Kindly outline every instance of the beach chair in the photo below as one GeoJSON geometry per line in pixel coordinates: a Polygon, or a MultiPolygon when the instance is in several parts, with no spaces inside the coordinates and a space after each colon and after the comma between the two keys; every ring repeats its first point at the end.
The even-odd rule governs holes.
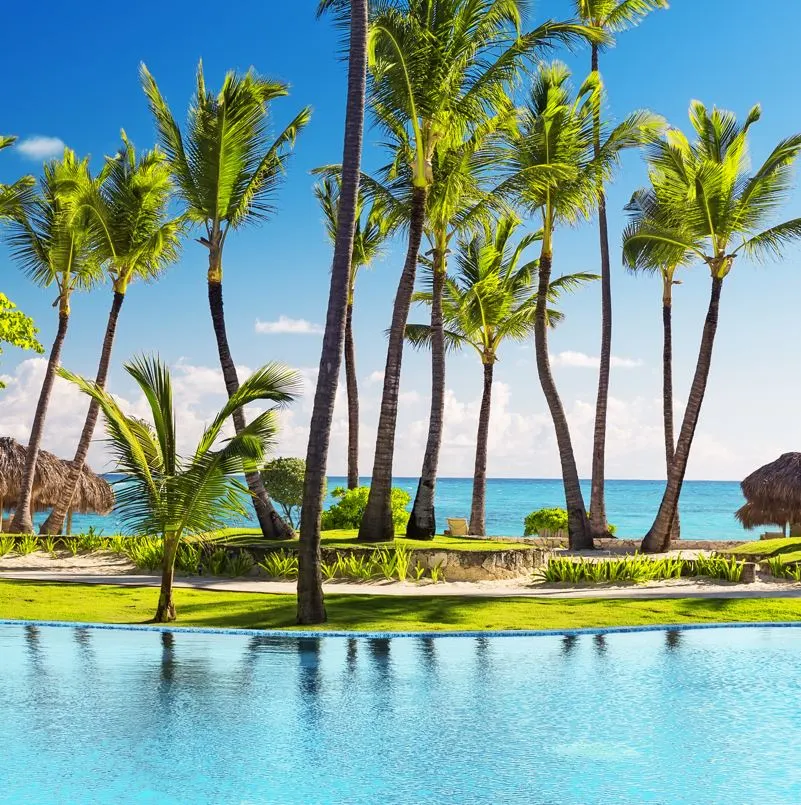
{"type": "Polygon", "coordinates": [[[445,530],[445,535],[448,536],[458,537],[463,536],[468,536],[469,532],[468,523],[467,519],[463,518],[447,518],[448,529],[445,530]]]}

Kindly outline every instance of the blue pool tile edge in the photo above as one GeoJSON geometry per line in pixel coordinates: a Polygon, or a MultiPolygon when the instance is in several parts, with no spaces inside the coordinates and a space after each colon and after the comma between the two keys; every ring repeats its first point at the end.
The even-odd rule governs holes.
{"type": "Polygon", "coordinates": [[[687,623],[654,625],[542,630],[463,630],[441,631],[401,631],[395,632],[326,630],[253,629],[190,627],[148,624],[136,625],[57,621],[0,619],[0,626],[30,626],[152,632],[168,632],[198,634],[214,634],[275,637],[300,639],[317,638],[419,638],[537,637],[570,636],[675,631],[689,631],[715,629],[756,628],[801,628],[801,621],[687,623]]]}

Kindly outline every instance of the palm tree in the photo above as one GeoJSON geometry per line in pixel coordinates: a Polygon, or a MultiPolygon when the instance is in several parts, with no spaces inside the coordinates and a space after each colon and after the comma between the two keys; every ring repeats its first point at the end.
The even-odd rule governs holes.
{"type": "Polygon", "coordinates": [[[647,214],[625,233],[624,248],[626,263],[637,267],[663,263],[678,251],[682,265],[699,259],[708,266],[711,276],[711,292],[697,362],[665,490],[655,521],[643,540],[642,550],[652,552],[667,548],[709,374],[717,325],[722,286],[740,254],[753,259],[780,258],[786,245],[801,237],[801,217],[770,225],[778,209],[792,187],[792,167],[801,150],[801,133],[781,141],[756,171],[749,171],[748,132],[761,115],[760,107],[755,105],[741,125],[732,112],[713,108],[711,112],[698,100],[690,105],[690,120],[696,136],[692,143],[681,131],[673,130],[649,147],[649,202],[647,214]]]}
{"type": "Polygon", "coordinates": [[[368,16],[368,0],[320,0],[318,15],[334,8],[340,23],[348,25],[348,78],[340,196],[338,208],[338,226],[332,266],[326,323],[322,347],[307,450],[300,535],[297,598],[297,620],[299,624],[317,624],[326,620],[322,586],[320,540],[321,516],[325,492],[328,449],[343,348],[358,202],[366,91],[368,16]]]}
{"type": "MultiPolygon", "coordinates": [[[[88,223],[93,231],[93,244],[96,258],[102,262],[112,284],[113,297],[105,331],[95,383],[101,388],[105,387],[118,320],[128,287],[132,281],[153,279],[178,258],[182,219],[168,217],[167,208],[172,189],[169,165],[161,152],[155,149],[137,156],[135,149],[122,131],[122,148],[115,157],[108,159],[102,174],[90,187],[81,203],[88,214],[88,223]]],[[[92,399],[60,500],[40,529],[41,534],[62,534],[64,520],[75,492],[94,432],[99,411],[99,403],[92,399]]]]}
{"type": "MultiPolygon", "coordinates": [[[[9,185],[0,184],[0,221],[19,216],[23,211],[25,202],[29,200],[35,181],[32,176],[27,175],[9,185]]],[[[0,150],[10,147],[16,142],[17,137],[0,135],[0,150]]]]}
{"type": "Polygon", "coordinates": [[[75,384],[98,403],[104,414],[109,443],[119,471],[125,474],[116,497],[116,510],[125,530],[138,535],[160,535],[164,547],[161,588],[154,622],[161,623],[176,620],[176,611],[172,593],[175,558],[181,539],[197,538],[226,524],[226,517],[246,514],[241,493],[247,494],[247,489],[231,477],[259,466],[267,450],[273,446],[279,427],[275,407],[263,412],[234,436],[220,443],[221,431],[233,412],[252,402],[266,400],[282,405],[291,402],[299,391],[298,376],[294,371],[277,364],[267,365],[245,380],[205,430],[193,454],[185,458],[178,454],[175,415],[170,373],[157,357],[139,357],[126,364],[125,369],[138,385],[147,401],[153,425],[123,413],[112,396],[98,384],[61,369],[60,375],[75,384]]]}
{"type": "Polygon", "coordinates": [[[86,214],[75,203],[91,183],[87,159],[78,160],[72,150],[66,148],[62,160],[45,163],[38,193],[26,200],[17,218],[12,221],[9,242],[13,256],[32,281],[44,288],[57,287],[58,327],[50,352],[28,442],[26,464],[17,507],[9,529],[13,533],[32,533],[31,503],[36,466],[53,385],[69,323],[71,294],[76,290],[87,290],[102,276],[97,261],[91,250],[90,233],[86,214]]]}
{"type": "MultiPolygon", "coordinates": [[[[269,103],[288,94],[287,85],[260,77],[252,70],[242,76],[233,71],[226,73],[221,91],[216,95],[206,89],[201,62],[198,67],[196,94],[190,107],[186,133],[182,133],[152,76],[143,64],[141,68],[142,83],[157,127],[159,139],[171,169],[178,196],[184,204],[186,219],[205,228],[199,242],[208,249],[208,289],[210,310],[226,390],[230,397],[240,385],[229,347],[224,314],[222,288],[224,247],[229,231],[266,218],[272,210],[270,201],[278,186],[298,134],[310,119],[310,108],[304,108],[272,143],[268,135],[269,103]]],[[[278,515],[268,497],[258,472],[251,472],[247,478],[257,516],[265,539],[285,539],[292,536],[292,530],[278,515]]],[[[234,426],[239,432],[246,426],[244,411],[240,408],[233,413],[234,426]]]]}
{"type": "MultiPolygon", "coordinates": [[[[359,270],[370,265],[378,254],[392,227],[390,217],[385,213],[381,199],[374,199],[370,207],[366,210],[364,198],[357,201],[356,222],[353,238],[353,248],[348,288],[344,340],[344,355],[348,413],[347,484],[349,490],[359,487],[358,457],[359,443],[359,402],[352,321],[356,282],[359,270]]],[[[323,211],[330,240],[336,245],[341,187],[341,176],[328,176],[315,187],[315,194],[323,211]]]]}
{"type": "MultiPolygon", "coordinates": [[[[382,4],[371,25],[372,102],[376,117],[396,147],[396,166],[407,158],[402,143],[409,142],[411,196],[408,215],[408,248],[393,307],[369,498],[359,530],[360,541],[383,541],[395,539],[390,500],[404,332],[413,293],[418,256],[426,223],[427,198],[436,179],[433,164],[436,152],[456,146],[504,104],[523,60],[539,47],[588,35],[585,27],[569,23],[547,23],[526,34],[521,34],[523,0],[404,0],[398,3],[382,4]]],[[[442,347],[434,346],[435,360],[442,363],[442,347]]],[[[432,401],[432,412],[438,403],[436,393],[432,401]]]]}
{"type": "MultiPolygon", "coordinates": [[[[683,250],[666,249],[664,244],[660,247],[661,255],[652,249],[649,255],[644,249],[639,264],[629,264],[628,268],[634,272],[659,273],[662,283],[663,357],[663,423],[667,473],[669,474],[675,448],[673,400],[672,311],[673,286],[681,282],[675,279],[676,271],[683,262],[683,250]]],[[[653,194],[643,190],[635,193],[626,209],[631,215],[631,222],[624,232],[624,240],[629,234],[637,231],[649,216],[659,214],[654,202],[653,194]]],[[[680,539],[680,522],[679,511],[677,506],[671,531],[671,542],[680,539]]],[[[628,258],[624,252],[624,262],[628,258]]]]}
{"type": "MultiPolygon", "coordinates": [[[[598,218],[600,242],[602,315],[599,375],[594,432],[590,504],[590,529],[594,538],[609,536],[605,504],[605,455],[608,397],[611,356],[612,322],[611,268],[605,191],[602,183],[599,190],[598,205],[598,218]]],[[[669,7],[667,0],[574,0],[576,16],[587,25],[607,33],[612,40],[613,35],[638,25],[646,15],[657,9],[669,7]]],[[[598,158],[600,147],[601,109],[596,110],[594,153],[598,158]]],[[[599,43],[591,43],[591,71],[599,76],[599,43]]]]}
{"type": "MultiPolygon", "coordinates": [[[[539,233],[525,235],[515,246],[511,242],[521,222],[514,216],[506,216],[495,225],[487,224],[481,234],[460,243],[456,257],[457,273],[446,278],[442,303],[445,341],[448,348],[455,349],[468,345],[477,351],[483,367],[483,390],[478,427],[469,533],[473,535],[485,535],[486,468],[493,376],[501,344],[508,340],[522,341],[530,337],[534,329],[537,300],[537,260],[522,263],[523,253],[540,238],[539,233]]],[[[561,277],[550,284],[548,299],[553,301],[561,291],[571,290],[594,276],[581,274],[561,277]]],[[[434,328],[430,325],[408,324],[406,333],[408,340],[415,346],[432,345],[434,328]]],[[[436,269],[432,264],[429,276],[431,290],[415,294],[415,300],[432,305],[434,300],[433,285],[436,269]]],[[[550,308],[546,313],[551,327],[564,317],[550,308]]]]}
{"type": "Polygon", "coordinates": [[[602,87],[597,73],[592,73],[572,100],[569,71],[563,63],[540,66],[526,106],[522,111],[519,127],[510,144],[508,168],[511,174],[506,189],[514,191],[520,204],[542,215],[543,228],[539,272],[539,289],[535,322],[535,349],[539,379],[554,423],[564,483],[570,545],[574,549],[587,549],[593,545],[566,415],[551,372],[547,340],[547,295],[552,269],[554,232],[557,225],[588,219],[597,207],[599,190],[615,165],[622,150],[637,146],[660,127],[660,120],[648,112],[635,112],[611,131],[603,131],[598,157],[595,152],[597,110],[602,99],[602,87]]]}

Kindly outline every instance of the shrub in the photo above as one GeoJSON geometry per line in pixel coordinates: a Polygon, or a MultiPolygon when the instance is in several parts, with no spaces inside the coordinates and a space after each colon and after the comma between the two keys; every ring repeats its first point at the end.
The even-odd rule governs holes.
{"type": "Polygon", "coordinates": [[[301,458],[279,457],[266,464],[261,473],[265,487],[269,495],[280,507],[289,523],[295,528],[299,523],[302,502],[305,471],[305,460],[301,458]]]}
{"type": "Polygon", "coordinates": [[[296,578],[298,573],[298,558],[296,554],[283,550],[272,552],[267,554],[259,564],[269,578],[290,579],[296,578]]]}
{"type": "MultiPolygon", "coordinates": [[[[335,488],[331,494],[338,501],[322,514],[322,530],[354,529],[359,527],[366,507],[369,494],[369,487],[363,486],[350,490],[340,487],[335,488]]],[[[396,532],[401,532],[405,529],[409,516],[406,506],[411,502],[411,496],[405,490],[398,488],[392,488],[391,504],[393,521],[396,532]]]]}
{"type": "Polygon", "coordinates": [[[540,530],[549,530],[553,531],[564,530],[566,531],[568,527],[568,521],[566,509],[556,508],[544,508],[532,512],[525,517],[524,522],[524,536],[528,536],[537,535],[540,530]]]}
{"type": "MultiPolygon", "coordinates": [[[[566,509],[556,508],[543,508],[530,513],[524,518],[524,536],[531,536],[539,534],[540,530],[560,531],[559,530],[567,531],[568,527],[568,518],[566,509]]],[[[616,533],[616,527],[612,524],[608,524],[608,531],[613,537],[616,533]]]]}

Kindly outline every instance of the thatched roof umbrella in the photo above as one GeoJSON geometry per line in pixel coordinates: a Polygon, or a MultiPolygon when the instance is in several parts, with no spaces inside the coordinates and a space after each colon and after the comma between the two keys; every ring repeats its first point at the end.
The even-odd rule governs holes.
{"type": "MultiPolygon", "coordinates": [[[[63,461],[46,450],[40,450],[34,478],[33,508],[39,511],[53,507],[61,496],[72,461],[63,461]]],[[[0,437],[0,515],[5,508],[13,508],[17,505],[25,466],[26,448],[10,437],[0,437]]],[[[84,465],[70,508],[68,519],[67,534],[70,530],[72,512],[107,514],[112,510],[114,503],[114,494],[109,484],[84,465]]]]}
{"type": "MultiPolygon", "coordinates": [[[[11,437],[0,437],[0,514],[6,508],[15,508],[19,499],[26,461],[27,449],[11,437]]],[[[67,466],[52,453],[40,449],[34,478],[33,507],[39,510],[53,506],[52,495],[66,479],[67,466]]]]}
{"type": "Polygon", "coordinates": [[[784,453],[778,460],[765,465],[749,475],[740,485],[747,502],[735,515],[747,529],[767,524],[778,524],[785,530],[787,523],[801,523],[801,453],[784,453]]]}
{"type": "MultiPolygon", "coordinates": [[[[110,513],[113,508],[115,500],[114,493],[110,484],[91,470],[88,465],[84,464],[67,514],[67,534],[71,533],[72,514],[76,512],[81,513],[95,513],[103,515],[110,513]]],[[[61,461],[68,469],[75,465],[72,460],[61,461]]]]}

